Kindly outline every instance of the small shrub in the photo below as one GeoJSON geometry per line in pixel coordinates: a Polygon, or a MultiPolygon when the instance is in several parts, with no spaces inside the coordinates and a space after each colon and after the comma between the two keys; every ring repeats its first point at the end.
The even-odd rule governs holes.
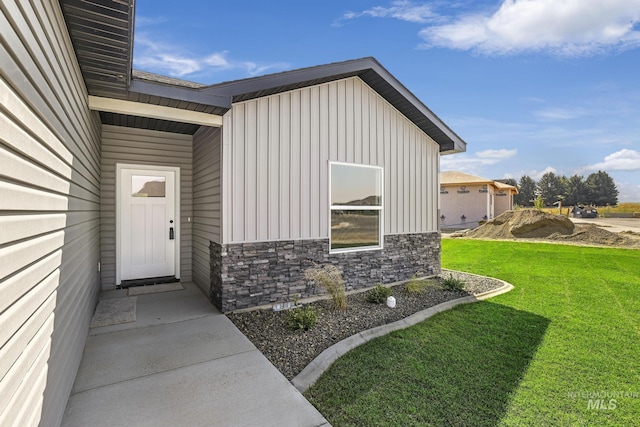
{"type": "Polygon", "coordinates": [[[366,300],[371,303],[380,304],[386,302],[387,298],[392,294],[392,290],[384,285],[379,284],[369,291],[366,296],[366,300]]]}
{"type": "Polygon", "coordinates": [[[287,323],[290,329],[297,330],[303,330],[307,331],[315,326],[320,310],[309,306],[302,307],[297,305],[295,308],[290,309],[287,313],[287,323]]]}
{"type": "Polygon", "coordinates": [[[331,264],[324,264],[322,265],[313,263],[313,265],[305,270],[304,275],[306,279],[317,283],[329,293],[332,298],[335,308],[341,310],[346,309],[347,305],[344,283],[340,272],[337,267],[331,264]]]}
{"type": "Polygon", "coordinates": [[[427,284],[425,280],[421,280],[417,278],[417,275],[414,275],[409,281],[405,287],[405,291],[410,294],[419,294],[424,293],[426,288],[427,284]]]}
{"type": "Polygon", "coordinates": [[[545,202],[543,197],[541,196],[543,195],[538,195],[534,200],[534,205],[535,209],[540,210],[541,210],[544,208],[545,202]]]}
{"type": "Polygon", "coordinates": [[[459,279],[453,277],[453,275],[450,275],[447,279],[446,277],[442,283],[443,287],[448,290],[455,291],[463,290],[465,286],[465,282],[463,280],[459,279]]]}

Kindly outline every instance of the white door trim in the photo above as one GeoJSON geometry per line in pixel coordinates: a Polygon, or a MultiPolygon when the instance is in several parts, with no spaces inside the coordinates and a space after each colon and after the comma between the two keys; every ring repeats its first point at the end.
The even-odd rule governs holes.
{"type": "Polygon", "coordinates": [[[122,222],[121,215],[121,171],[124,169],[130,169],[158,171],[169,171],[174,172],[175,178],[175,225],[174,229],[175,233],[175,249],[174,253],[175,273],[175,278],[180,279],[180,234],[181,229],[180,214],[180,168],[176,167],[148,165],[116,163],[116,207],[116,258],[115,262],[116,268],[116,274],[115,283],[118,287],[121,283],[121,226],[122,222]]]}

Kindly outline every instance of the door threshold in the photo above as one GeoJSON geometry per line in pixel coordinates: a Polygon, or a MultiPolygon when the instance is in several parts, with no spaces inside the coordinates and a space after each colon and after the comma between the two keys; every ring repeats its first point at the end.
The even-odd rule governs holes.
{"type": "Polygon", "coordinates": [[[178,279],[174,276],[164,276],[160,277],[144,278],[138,279],[126,280],[122,280],[120,285],[116,287],[119,289],[126,289],[131,287],[148,286],[160,284],[164,284],[171,283],[180,282],[180,279],[178,279]]]}

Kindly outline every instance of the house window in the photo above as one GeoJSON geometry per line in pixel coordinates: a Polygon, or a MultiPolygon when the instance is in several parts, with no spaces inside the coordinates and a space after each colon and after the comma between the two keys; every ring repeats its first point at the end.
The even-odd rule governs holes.
{"type": "Polygon", "coordinates": [[[383,169],[379,167],[331,162],[330,167],[330,252],[342,252],[360,250],[380,249],[382,245],[383,215],[383,196],[382,192],[383,184],[383,169]]]}

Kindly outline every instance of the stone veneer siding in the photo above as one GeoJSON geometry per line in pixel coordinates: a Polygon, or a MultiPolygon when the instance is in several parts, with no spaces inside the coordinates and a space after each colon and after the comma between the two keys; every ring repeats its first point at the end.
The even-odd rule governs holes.
{"type": "Polygon", "coordinates": [[[329,254],[329,239],[295,240],[231,244],[210,243],[211,265],[211,301],[223,312],[279,302],[293,301],[294,297],[303,298],[324,294],[323,290],[304,279],[304,270],[313,262],[335,264],[341,271],[347,291],[371,287],[380,283],[387,284],[410,279],[414,274],[431,275],[440,274],[440,232],[391,235],[384,236],[384,247],[380,250],[375,250],[329,254]]]}

